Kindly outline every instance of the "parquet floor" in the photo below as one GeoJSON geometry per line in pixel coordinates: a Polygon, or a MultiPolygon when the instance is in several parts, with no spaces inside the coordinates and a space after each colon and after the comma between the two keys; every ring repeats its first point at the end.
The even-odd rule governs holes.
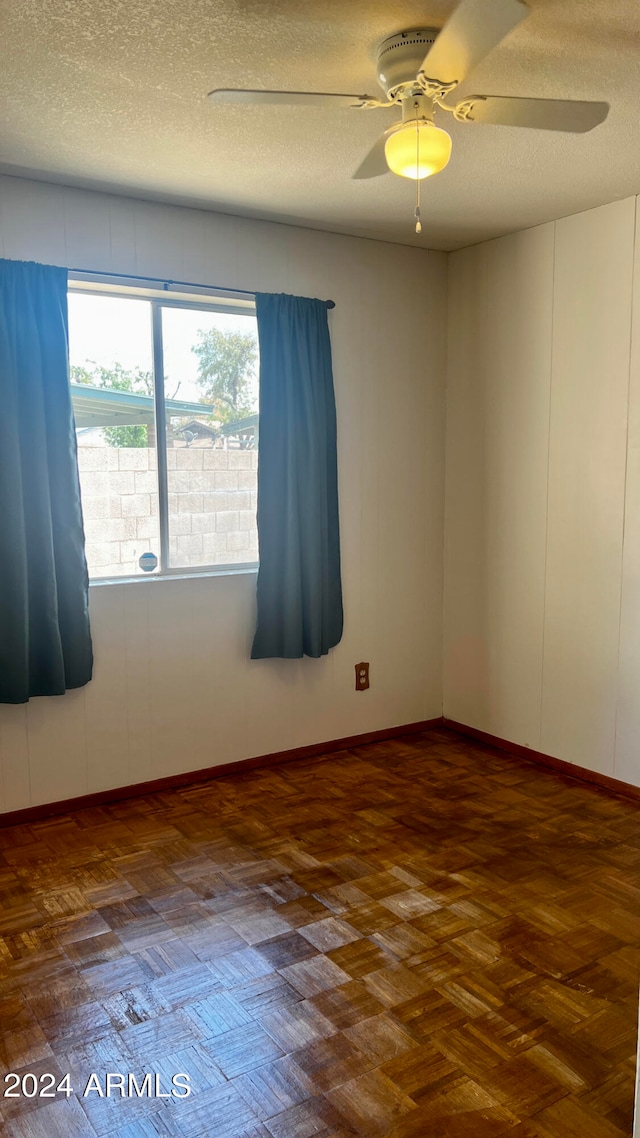
{"type": "Polygon", "coordinates": [[[73,1096],[0,1098],[3,1133],[9,1138],[339,1138],[376,1135],[392,1138],[620,1138],[631,1134],[640,942],[640,807],[498,753],[442,730],[155,795],[0,831],[0,977],[1,1063],[8,1072],[70,1078],[73,1096]],[[173,1074],[190,1075],[190,1097],[123,1097],[103,1094],[107,1073],[159,1076],[150,1087],[169,1095],[173,1074]]]}

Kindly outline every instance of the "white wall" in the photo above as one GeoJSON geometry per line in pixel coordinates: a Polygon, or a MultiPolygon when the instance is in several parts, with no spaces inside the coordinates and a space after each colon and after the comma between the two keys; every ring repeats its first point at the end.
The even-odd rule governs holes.
{"type": "Polygon", "coordinates": [[[22,707],[0,706],[0,810],[4,811],[441,715],[442,521],[446,256],[415,249],[0,177],[0,256],[105,271],[167,277],[197,283],[334,298],[337,306],[330,316],[338,417],[345,632],[341,644],[322,660],[251,662],[248,658],[254,623],[254,574],[91,588],[91,611],[96,663],[93,683],[59,698],[39,698],[22,707]],[[363,659],[371,662],[371,690],[355,693],[353,664],[363,659]]]}
{"type": "Polygon", "coordinates": [[[454,254],[450,257],[445,534],[444,707],[446,717],[640,786],[640,479],[640,243],[636,241],[636,200],[628,199],[454,254]]]}

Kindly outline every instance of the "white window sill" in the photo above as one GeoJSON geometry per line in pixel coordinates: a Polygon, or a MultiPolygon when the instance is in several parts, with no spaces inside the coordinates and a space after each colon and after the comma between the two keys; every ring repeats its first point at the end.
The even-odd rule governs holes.
{"type": "Polygon", "coordinates": [[[131,576],[96,578],[89,580],[89,588],[126,584],[126,585],[192,579],[208,578],[224,576],[234,576],[251,574],[256,575],[259,567],[257,563],[252,565],[210,567],[200,570],[189,571],[188,569],[162,573],[152,572],[143,576],[131,576]]]}

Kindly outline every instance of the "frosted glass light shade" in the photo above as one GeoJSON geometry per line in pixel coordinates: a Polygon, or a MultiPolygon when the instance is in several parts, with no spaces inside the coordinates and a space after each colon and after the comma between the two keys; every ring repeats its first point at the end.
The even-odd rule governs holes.
{"type": "Polygon", "coordinates": [[[385,157],[390,170],[397,175],[416,180],[421,180],[444,169],[450,159],[452,143],[450,136],[443,130],[426,120],[415,120],[402,123],[387,139],[385,145],[385,157]]]}

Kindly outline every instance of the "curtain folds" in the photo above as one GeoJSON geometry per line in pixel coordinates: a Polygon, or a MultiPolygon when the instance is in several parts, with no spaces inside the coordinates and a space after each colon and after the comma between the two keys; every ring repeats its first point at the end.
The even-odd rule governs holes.
{"type": "Polygon", "coordinates": [[[85,558],[75,433],[68,374],[67,271],[39,264],[0,260],[0,703],[22,703],[36,695],[57,695],[86,684],[92,676],[92,650],[88,612],[88,578],[85,558]]]}
{"type": "Polygon", "coordinates": [[[258,615],[252,659],[320,657],[341,640],[343,624],[338,507],[335,404],[326,301],[279,294],[257,294],[256,301],[260,356],[260,440],[258,466],[258,525],[260,560],[257,588],[258,615]]]}

